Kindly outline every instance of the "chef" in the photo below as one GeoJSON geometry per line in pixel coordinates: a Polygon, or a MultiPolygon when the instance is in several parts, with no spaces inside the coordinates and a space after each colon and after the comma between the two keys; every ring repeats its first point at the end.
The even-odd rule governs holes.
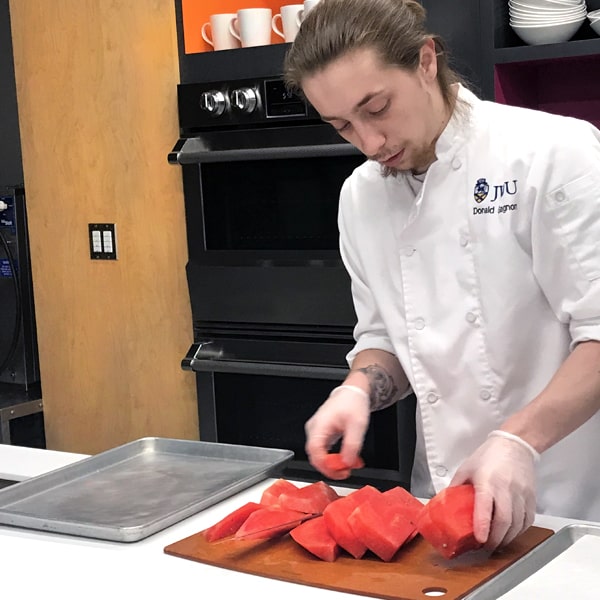
{"type": "Polygon", "coordinates": [[[600,132],[585,121],[482,101],[470,92],[448,65],[448,53],[441,38],[426,32],[424,7],[412,0],[322,0],[306,18],[286,58],[285,75],[288,86],[304,94],[324,119],[368,158],[345,182],[339,199],[340,252],[351,279],[356,314],[355,346],[348,356],[350,372],[306,424],[306,449],[311,463],[327,477],[342,478],[350,473],[328,471],[323,458],[333,443],[342,438],[342,455],[349,466],[359,455],[371,412],[382,409],[414,392],[417,398],[417,445],[412,477],[412,493],[428,498],[446,486],[472,482],[476,491],[474,522],[476,538],[492,550],[509,542],[533,522],[535,512],[600,521],[600,412],[600,132]]]}

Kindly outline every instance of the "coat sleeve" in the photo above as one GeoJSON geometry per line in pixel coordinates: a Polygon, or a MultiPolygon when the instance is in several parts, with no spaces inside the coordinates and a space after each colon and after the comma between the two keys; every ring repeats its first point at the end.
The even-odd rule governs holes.
{"type": "Polygon", "coordinates": [[[351,287],[354,306],[357,317],[357,322],[354,330],[355,346],[347,355],[347,363],[351,366],[354,358],[360,351],[368,349],[380,349],[395,354],[394,349],[381,317],[376,300],[370,290],[367,275],[364,271],[360,255],[360,234],[361,230],[360,215],[358,208],[359,196],[353,188],[352,177],[343,184],[340,196],[340,206],[338,216],[338,223],[340,234],[340,250],[343,262],[351,280],[351,287]]]}
{"type": "Polygon", "coordinates": [[[571,337],[571,350],[580,342],[600,339],[600,132],[586,122],[572,122],[568,134],[560,136],[545,171],[546,182],[535,206],[532,224],[532,244],[534,273],[554,312],[560,321],[568,324],[571,337]]]}

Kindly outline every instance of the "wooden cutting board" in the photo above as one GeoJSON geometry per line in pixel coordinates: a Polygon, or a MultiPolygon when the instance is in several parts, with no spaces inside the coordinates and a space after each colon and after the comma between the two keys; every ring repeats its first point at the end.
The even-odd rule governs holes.
{"type": "Polygon", "coordinates": [[[443,600],[458,600],[520,558],[555,532],[548,529],[531,527],[506,547],[490,556],[480,551],[451,560],[444,560],[420,535],[399,551],[393,561],[386,563],[369,553],[359,561],[344,553],[334,562],[330,563],[318,559],[298,545],[289,535],[273,540],[228,540],[210,544],[200,532],[167,546],[164,550],[167,554],[241,572],[310,586],[392,600],[422,600],[428,597],[427,592],[444,592],[443,600]]]}

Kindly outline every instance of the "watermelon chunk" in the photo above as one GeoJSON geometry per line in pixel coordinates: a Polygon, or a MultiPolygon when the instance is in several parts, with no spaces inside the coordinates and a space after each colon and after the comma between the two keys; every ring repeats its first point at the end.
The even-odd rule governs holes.
{"type": "Polygon", "coordinates": [[[260,500],[260,504],[267,505],[279,505],[279,496],[284,492],[292,492],[298,489],[296,485],[285,479],[278,479],[264,490],[260,500]]]}
{"type": "Polygon", "coordinates": [[[351,475],[350,474],[351,470],[356,469],[360,469],[365,466],[364,462],[361,457],[357,457],[356,461],[352,465],[348,465],[344,462],[340,453],[330,453],[326,455],[324,460],[326,468],[335,471],[341,472],[348,471],[347,476],[351,475]]]}
{"type": "MultiPolygon", "coordinates": [[[[404,509],[407,517],[416,527],[417,520],[424,506],[425,505],[408,491],[400,486],[397,486],[384,492],[383,495],[398,503],[397,509],[399,510],[404,509]]],[[[407,541],[411,540],[418,535],[418,531],[415,526],[415,529],[407,541]]]]}
{"type": "Polygon", "coordinates": [[[460,555],[468,551],[479,549],[482,545],[476,540],[473,530],[473,516],[475,496],[475,492],[472,484],[464,484],[443,489],[430,500],[422,510],[417,522],[417,529],[426,540],[441,554],[446,558],[452,558],[460,555]]]}
{"type": "Polygon", "coordinates": [[[357,538],[370,550],[384,561],[389,562],[399,549],[413,534],[416,530],[416,526],[410,519],[403,503],[395,502],[382,494],[373,497],[359,504],[348,518],[348,522],[357,538]]]}
{"type": "Polygon", "coordinates": [[[324,516],[320,516],[304,522],[290,531],[290,536],[301,546],[314,555],[322,560],[329,562],[335,561],[341,553],[341,549],[329,532],[324,516]]]}
{"type": "Polygon", "coordinates": [[[366,545],[357,538],[348,523],[348,519],[356,507],[362,502],[381,494],[381,492],[372,486],[366,485],[345,496],[333,501],[324,509],[323,514],[326,524],[331,535],[337,543],[340,546],[355,558],[359,559],[364,555],[367,550],[366,545]]]}
{"type": "Polygon", "coordinates": [[[288,532],[301,523],[307,518],[306,514],[298,511],[290,510],[272,506],[264,506],[251,513],[248,517],[235,533],[235,538],[256,539],[271,539],[282,535],[288,532]]]}
{"type": "Polygon", "coordinates": [[[337,493],[330,485],[322,481],[317,482],[289,491],[285,491],[279,495],[279,503],[281,507],[306,513],[315,514],[321,514],[327,505],[340,497],[337,493]]]}
{"type": "Polygon", "coordinates": [[[223,518],[204,531],[204,537],[210,542],[215,541],[234,534],[245,521],[251,513],[258,509],[262,508],[260,504],[253,502],[248,502],[223,518]]]}

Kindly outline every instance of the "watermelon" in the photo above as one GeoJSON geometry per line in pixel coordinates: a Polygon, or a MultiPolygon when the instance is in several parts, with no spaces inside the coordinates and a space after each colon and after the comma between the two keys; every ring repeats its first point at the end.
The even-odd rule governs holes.
{"type": "Polygon", "coordinates": [[[306,513],[315,514],[321,514],[327,505],[340,497],[337,493],[330,485],[322,481],[317,482],[289,491],[285,491],[279,495],[279,503],[281,507],[306,513]]]}
{"type": "Polygon", "coordinates": [[[260,504],[253,502],[248,502],[223,518],[204,531],[204,537],[210,542],[215,541],[234,534],[252,513],[258,509],[263,508],[260,504]]]}
{"type": "Polygon", "coordinates": [[[364,467],[364,462],[361,457],[358,457],[352,465],[348,465],[344,462],[340,453],[331,453],[326,455],[324,460],[325,466],[329,470],[341,472],[348,471],[347,476],[349,476],[351,470],[356,469],[360,469],[364,467]]]}
{"type": "Polygon", "coordinates": [[[340,546],[355,558],[361,558],[365,553],[367,549],[366,545],[357,538],[348,523],[348,519],[356,507],[362,502],[372,497],[378,496],[382,493],[372,486],[366,485],[345,496],[333,501],[324,509],[323,514],[326,524],[331,535],[337,543],[340,546]]]}
{"type": "Polygon", "coordinates": [[[410,519],[402,502],[396,502],[388,496],[381,494],[360,503],[349,516],[348,521],[353,533],[364,545],[381,559],[386,562],[390,561],[402,545],[411,538],[416,529],[415,524],[410,519]]]}
{"type": "Polygon", "coordinates": [[[264,506],[251,513],[248,517],[235,533],[235,538],[256,539],[270,539],[281,536],[300,524],[307,518],[307,514],[298,511],[285,509],[273,506],[264,506]]]}
{"type": "Polygon", "coordinates": [[[279,505],[279,497],[282,492],[292,492],[298,489],[296,485],[285,479],[278,479],[264,490],[260,499],[260,503],[264,505],[279,505]]]}
{"type": "Polygon", "coordinates": [[[304,522],[290,531],[290,535],[298,544],[317,557],[324,561],[331,562],[335,561],[340,554],[341,548],[335,541],[329,532],[323,515],[304,522]]]}
{"type": "Polygon", "coordinates": [[[475,489],[470,483],[443,489],[426,504],[421,512],[417,521],[417,529],[426,540],[441,554],[446,558],[453,558],[469,551],[481,548],[482,544],[475,539],[473,528],[473,517],[475,498],[475,489]]]}
{"type": "MultiPolygon", "coordinates": [[[[400,486],[397,486],[384,492],[383,495],[398,503],[397,509],[399,510],[403,509],[406,513],[407,517],[416,527],[417,520],[423,508],[424,504],[408,491],[400,486]]],[[[418,530],[415,528],[408,541],[412,540],[418,534],[418,530]]]]}

